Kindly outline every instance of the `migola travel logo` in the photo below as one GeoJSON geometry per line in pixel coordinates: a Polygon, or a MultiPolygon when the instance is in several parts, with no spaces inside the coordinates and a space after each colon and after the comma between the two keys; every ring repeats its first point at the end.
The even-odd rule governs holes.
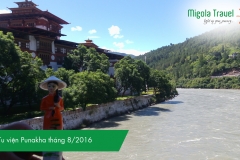
{"type": "MultiPolygon", "coordinates": [[[[200,19],[204,18],[204,22],[202,23],[206,24],[210,23],[211,24],[219,24],[226,23],[230,24],[233,23],[233,19],[237,17],[239,18],[238,22],[240,25],[240,15],[237,15],[235,16],[236,11],[233,9],[226,11],[219,10],[215,9],[210,10],[204,9],[206,10],[199,11],[195,9],[188,9],[188,17],[194,17],[198,19],[200,19]]],[[[240,9],[236,12],[240,14],[240,9]]]]}

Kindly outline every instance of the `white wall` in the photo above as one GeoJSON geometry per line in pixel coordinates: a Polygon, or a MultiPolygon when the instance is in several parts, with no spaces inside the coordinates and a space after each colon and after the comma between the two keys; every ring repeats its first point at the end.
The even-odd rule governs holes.
{"type": "Polygon", "coordinates": [[[53,40],[52,45],[52,53],[55,54],[55,45],[53,40]]]}
{"type": "Polygon", "coordinates": [[[37,25],[34,27],[39,28],[45,30],[47,30],[47,27],[43,25],[37,25]]]}
{"type": "Polygon", "coordinates": [[[36,51],[37,49],[36,44],[36,40],[34,36],[30,35],[29,34],[30,46],[30,50],[36,51]]]}
{"type": "Polygon", "coordinates": [[[52,67],[55,72],[60,66],[61,68],[61,65],[57,65],[57,62],[50,62],[49,66],[53,66],[52,67]]]}
{"type": "MultiPolygon", "coordinates": [[[[115,116],[125,113],[126,113],[139,109],[150,106],[150,101],[151,95],[144,95],[146,96],[141,96],[130,99],[111,102],[109,103],[88,107],[88,110],[84,111],[81,110],[83,109],[78,109],[75,111],[65,111],[61,114],[63,114],[63,118],[64,128],[66,130],[78,128],[83,124],[96,122],[108,117],[115,116]]],[[[42,128],[43,121],[43,117],[38,117],[34,118],[20,121],[26,123],[36,130],[41,130],[42,128]]],[[[4,125],[0,125],[0,129],[5,126],[9,125],[10,124],[6,124],[4,125]]]]}
{"type": "Polygon", "coordinates": [[[47,65],[44,65],[40,67],[42,70],[46,70],[47,69],[47,65]]]}
{"type": "Polygon", "coordinates": [[[109,67],[109,69],[108,74],[111,75],[111,74],[114,75],[114,67],[109,67]]]}

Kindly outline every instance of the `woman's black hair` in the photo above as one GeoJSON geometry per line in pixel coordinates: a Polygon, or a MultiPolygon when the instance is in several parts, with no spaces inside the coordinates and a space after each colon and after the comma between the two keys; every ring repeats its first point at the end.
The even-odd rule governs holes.
{"type": "Polygon", "coordinates": [[[54,97],[54,103],[58,103],[60,101],[60,97],[58,92],[58,88],[56,91],[56,93],[54,97]]]}
{"type": "MultiPolygon", "coordinates": [[[[60,97],[58,92],[58,88],[56,91],[56,93],[54,97],[54,103],[58,103],[60,101],[60,97]]],[[[58,83],[55,81],[49,81],[48,84],[51,83],[53,83],[57,85],[58,87],[58,83]]]]}

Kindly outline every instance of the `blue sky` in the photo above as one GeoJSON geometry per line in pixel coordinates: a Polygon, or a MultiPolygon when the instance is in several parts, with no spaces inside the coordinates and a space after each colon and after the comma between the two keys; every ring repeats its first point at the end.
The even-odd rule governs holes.
{"type": "MultiPolygon", "coordinates": [[[[44,11],[47,10],[71,24],[63,25],[62,33],[68,36],[61,37],[61,39],[81,43],[89,38],[97,45],[102,48],[111,49],[109,50],[120,52],[137,55],[143,54],[147,52],[170,44],[171,43],[175,44],[183,42],[188,38],[196,36],[222,25],[230,25],[240,22],[240,17],[235,17],[240,14],[240,4],[235,0],[203,0],[199,1],[189,0],[111,0],[50,0],[33,0],[34,3],[38,5],[38,8],[44,11]],[[197,11],[209,11],[212,13],[211,17],[203,17],[199,19],[195,17],[188,17],[188,9],[193,9],[197,11]],[[234,17],[214,17],[213,13],[213,9],[217,9],[217,11],[230,11],[234,10],[234,17]],[[204,19],[217,20],[231,20],[230,24],[226,22],[213,24],[204,24],[204,19]]],[[[0,13],[7,12],[8,8],[13,8],[18,6],[13,2],[18,2],[18,0],[9,0],[5,1],[1,0],[0,7],[0,13]]]]}

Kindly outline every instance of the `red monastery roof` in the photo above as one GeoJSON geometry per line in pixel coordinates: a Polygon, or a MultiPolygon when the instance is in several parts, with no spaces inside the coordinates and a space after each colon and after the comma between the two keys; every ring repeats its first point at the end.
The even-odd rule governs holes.
{"type": "Polygon", "coordinates": [[[54,37],[57,36],[66,36],[66,35],[59,33],[54,32],[41,29],[34,27],[10,27],[8,28],[14,29],[16,30],[25,32],[30,33],[36,35],[44,35],[49,37],[54,36],[54,37]]]}
{"type": "Polygon", "coordinates": [[[23,7],[34,6],[39,6],[37,5],[31,1],[26,0],[22,2],[13,2],[17,4],[18,4],[19,7],[23,7]],[[27,4],[27,6],[24,6],[24,4],[27,4]]]}
{"type": "Polygon", "coordinates": [[[87,47],[99,48],[98,47],[98,46],[91,41],[93,40],[89,40],[89,39],[84,41],[87,43],[79,43],[87,47]]]}
{"type": "Polygon", "coordinates": [[[47,11],[43,11],[36,7],[37,5],[31,1],[26,0],[23,2],[16,2],[14,3],[18,4],[18,8],[7,8],[9,9],[13,12],[12,13],[2,14],[0,14],[1,20],[3,17],[3,21],[5,18],[6,20],[10,18],[15,18],[20,16],[23,17],[28,17],[43,16],[56,22],[60,24],[69,24],[69,23],[57,16],[47,11]]]}

